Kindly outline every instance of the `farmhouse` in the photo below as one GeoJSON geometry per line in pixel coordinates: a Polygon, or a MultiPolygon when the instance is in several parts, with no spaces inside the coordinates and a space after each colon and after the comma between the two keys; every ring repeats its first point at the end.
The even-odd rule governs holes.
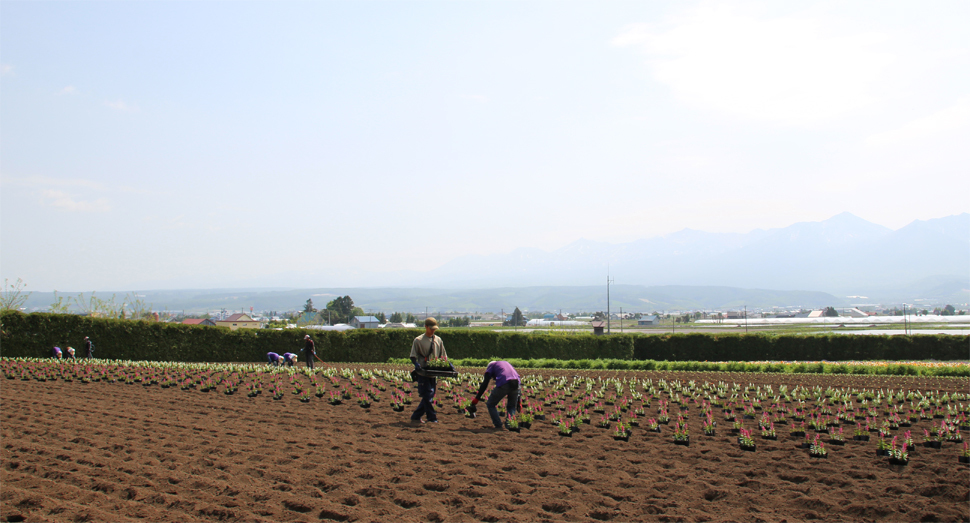
{"type": "Polygon", "coordinates": [[[640,326],[651,325],[655,325],[659,324],[659,320],[658,316],[654,315],[650,315],[648,316],[643,316],[637,321],[637,325],[640,326]]]}
{"type": "Polygon", "coordinates": [[[208,318],[202,319],[186,319],[181,322],[181,324],[186,325],[215,326],[217,324],[212,320],[208,318]]]}
{"type": "Polygon", "coordinates": [[[231,315],[224,320],[219,320],[215,322],[217,326],[229,327],[232,331],[241,328],[257,329],[262,328],[262,322],[257,321],[246,314],[242,313],[238,313],[231,315]]]}
{"type": "Polygon", "coordinates": [[[375,328],[379,328],[380,324],[379,319],[373,316],[355,316],[351,322],[352,326],[359,329],[375,328]]]}

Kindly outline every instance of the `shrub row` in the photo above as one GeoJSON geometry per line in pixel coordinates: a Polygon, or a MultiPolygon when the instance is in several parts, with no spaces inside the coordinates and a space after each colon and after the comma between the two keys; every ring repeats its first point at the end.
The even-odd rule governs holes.
{"type": "MultiPolygon", "coordinates": [[[[3,312],[1,316],[0,355],[8,357],[48,357],[53,346],[74,346],[81,356],[84,336],[90,336],[95,344],[97,358],[160,361],[208,362],[251,362],[264,360],[267,352],[300,352],[305,334],[310,334],[315,341],[319,358],[336,362],[385,362],[392,358],[407,358],[413,339],[423,331],[412,329],[380,329],[339,332],[296,329],[280,330],[230,330],[222,328],[37,313],[3,312]]],[[[440,333],[450,357],[490,359],[498,358],[582,360],[702,361],[821,360],[966,360],[970,351],[970,337],[938,335],[901,336],[801,335],[730,334],[618,335],[604,336],[501,332],[460,329],[443,329],[440,333]]]]}

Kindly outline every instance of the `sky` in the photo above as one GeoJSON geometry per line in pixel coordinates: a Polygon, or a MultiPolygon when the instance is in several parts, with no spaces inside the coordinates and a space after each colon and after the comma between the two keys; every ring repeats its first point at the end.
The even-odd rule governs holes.
{"type": "Polygon", "coordinates": [[[26,281],[28,290],[87,291],[233,287],[327,287],[366,283],[368,274],[390,271],[429,271],[460,255],[505,253],[524,246],[553,250],[582,238],[620,243],[690,228],[713,232],[745,232],[821,220],[845,211],[889,227],[970,211],[970,31],[970,2],[932,2],[292,2],[0,2],[0,278],[26,281]]]}

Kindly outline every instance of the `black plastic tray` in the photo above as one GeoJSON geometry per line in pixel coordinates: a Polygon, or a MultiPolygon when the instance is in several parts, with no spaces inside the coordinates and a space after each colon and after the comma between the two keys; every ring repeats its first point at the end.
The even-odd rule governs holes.
{"type": "Polygon", "coordinates": [[[450,370],[424,369],[421,369],[416,372],[422,376],[432,378],[458,378],[458,372],[450,370]]]}

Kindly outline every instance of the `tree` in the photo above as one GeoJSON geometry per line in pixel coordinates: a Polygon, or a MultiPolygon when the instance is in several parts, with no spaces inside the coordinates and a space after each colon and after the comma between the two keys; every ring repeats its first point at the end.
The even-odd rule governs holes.
{"type": "Polygon", "coordinates": [[[29,297],[31,293],[23,294],[26,284],[19,277],[16,282],[12,284],[6,279],[4,279],[4,285],[0,294],[0,310],[20,310],[29,297]]]}
{"type": "Polygon", "coordinates": [[[390,317],[390,322],[393,323],[402,323],[404,322],[404,318],[403,313],[398,312],[394,312],[390,317]]]}
{"type": "Polygon", "coordinates": [[[955,309],[952,305],[948,304],[943,308],[942,312],[941,310],[941,315],[946,316],[951,316],[955,314],[955,309]]]}
{"type": "Polygon", "coordinates": [[[115,318],[119,317],[120,308],[116,303],[116,295],[112,295],[110,299],[104,300],[96,296],[96,292],[92,291],[91,296],[86,300],[83,292],[73,299],[75,303],[82,312],[83,315],[98,317],[115,318]]]}
{"type": "Polygon", "coordinates": [[[838,317],[839,315],[836,309],[830,306],[824,309],[823,316],[826,317],[838,317]]]}
{"type": "Polygon", "coordinates": [[[503,325],[508,326],[524,326],[526,323],[522,313],[517,306],[511,316],[511,318],[503,322],[503,325]]]}
{"type": "Polygon", "coordinates": [[[466,316],[464,317],[449,318],[445,323],[445,326],[450,327],[466,327],[470,325],[470,318],[466,316]]]}
{"type": "Polygon", "coordinates": [[[317,311],[318,310],[313,307],[313,304],[312,299],[308,299],[305,304],[303,310],[306,313],[312,313],[317,311]]]}
{"type": "Polygon", "coordinates": [[[412,313],[407,313],[406,320],[405,318],[405,323],[416,323],[416,317],[411,314],[412,313]]]}
{"type": "Polygon", "coordinates": [[[152,304],[148,304],[137,295],[130,293],[126,297],[121,307],[122,309],[121,314],[124,315],[126,308],[131,311],[130,316],[131,319],[136,320],[147,319],[152,313],[152,304]]]}
{"type": "Polygon", "coordinates": [[[56,289],[54,292],[54,302],[51,304],[50,309],[51,312],[57,314],[67,314],[70,306],[70,299],[66,297],[62,296],[58,296],[56,289]]]}
{"type": "Polygon", "coordinates": [[[387,323],[387,319],[384,313],[383,312],[379,312],[376,317],[382,325],[387,323]]]}
{"type": "Polygon", "coordinates": [[[326,310],[331,311],[331,323],[349,323],[352,316],[357,315],[363,315],[363,311],[359,308],[355,308],[353,301],[349,296],[335,298],[327,304],[326,310]]]}

